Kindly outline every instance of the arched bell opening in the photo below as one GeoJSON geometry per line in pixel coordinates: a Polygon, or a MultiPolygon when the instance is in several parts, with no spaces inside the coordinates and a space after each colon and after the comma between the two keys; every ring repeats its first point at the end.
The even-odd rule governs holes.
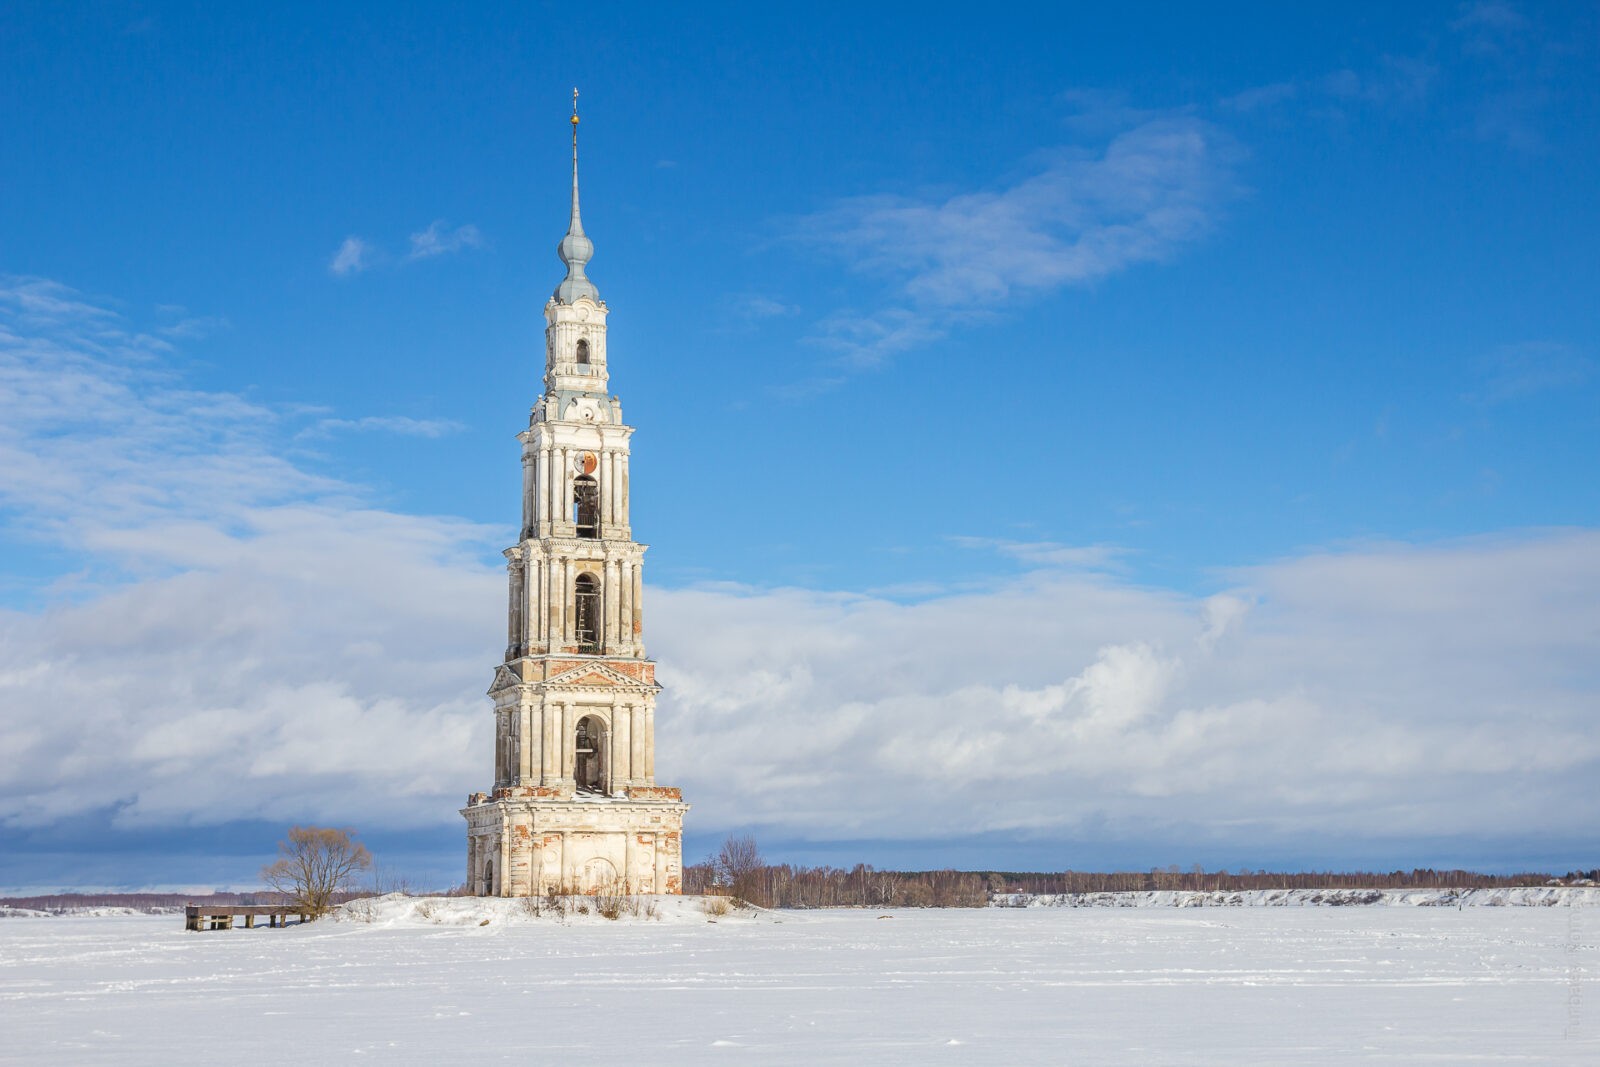
{"type": "Polygon", "coordinates": [[[576,363],[580,365],[590,365],[590,346],[588,341],[584,339],[580,339],[577,343],[576,348],[576,363]]]}
{"type": "Polygon", "coordinates": [[[575,582],[574,607],[575,635],[580,651],[589,653],[600,652],[602,610],[601,584],[596,576],[587,572],[578,576],[575,582]]]}
{"type": "Polygon", "coordinates": [[[572,517],[576,530],[576,535],[581,538],[594,539],[599,537],[600,513],[600,499],[597,481],[591,475],[583,474],[574,479],[574,489],[572,507],[572,517]]]}
{"type": "Polygon", "coordinates": [[[578,793],[605,795],[610,793],[608,766],[608,737],[604,722],[598,716],[588,715],[579,720],[576,728],[574,777],[578,793]]]}

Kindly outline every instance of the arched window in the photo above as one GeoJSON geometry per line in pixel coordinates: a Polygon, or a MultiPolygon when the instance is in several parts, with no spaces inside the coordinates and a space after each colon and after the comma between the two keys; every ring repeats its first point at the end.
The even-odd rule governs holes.
{"type": "Polygon", "coordinates": [[[581,652],[596,652],[600,650],[601,627],[601,584],[593,574],[585,573],[576,578],[574,614],[576,636],[581,652]]]}
{"type": "Polygon", "coordinates": [[[589,342],[585,339],[581,339],[577,342],[576,349],[576,362],[581,365],[588,365],[590,362],[590,349],[589,342]]]}
{"type": "Polygon", "coordinates": [[[596,479],[586,474],[577,477],[574,481],[573,510],[572,519],[576,527],[576,535],[581,538],[595,539],[599,537],[599,503],[600,499],[596,479]]]}
{"type": "Polygon", "coordinates": [[[576,727],[574,779],[579,793],[607,793],[606,772],[607,741],[604,723],[597,716],[584,716],[576,727]]]}
{"type": "Polygon", "coordinates": [[[481,895],[494,895],[493,869],[493,860],[486,860],[484,864],[482,890],[481,895]]]}

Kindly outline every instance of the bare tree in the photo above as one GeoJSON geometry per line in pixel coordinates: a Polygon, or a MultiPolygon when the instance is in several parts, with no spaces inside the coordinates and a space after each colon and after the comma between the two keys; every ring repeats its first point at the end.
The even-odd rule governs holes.
{"type": "Polygon", "coordinates": [[[290,829],[286,840],[279,843],[280,859],[262,869],[261,878],[272,889],[287,896],[310,915],[319,916],[329,908],[336,894],[347,892],[354,887],[356,874],[371,868],[371,856],[365,846],[354,841],[354,830],[297,826],[290,829]]]}
{"type": "Polygon", "coordinates": [[[767,906],[771,903],[765,890],[764,865],[755,840],[748,835],[732,835],[726,839],[714,861],[719,877],[736,899],[760,906],[767,906]]]}

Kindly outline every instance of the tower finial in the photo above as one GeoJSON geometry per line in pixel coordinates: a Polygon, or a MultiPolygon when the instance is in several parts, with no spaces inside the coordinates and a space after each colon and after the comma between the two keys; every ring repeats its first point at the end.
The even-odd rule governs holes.
{"type": "Polygon", "coordinates": [[[558,246],[558,254],[567,267],[567,274],[554,293],[555,299],[562,303],[570,304],[583,295],[598,303],[600,299],[598,291],[585,274],[585,265],[592,256],[593,248],[582,227],[579,203],[578,166],[578,88],[573,88],[573,112],[570,120],[572,129],[572,186],[570,219],[568,231],[558,246]]]}

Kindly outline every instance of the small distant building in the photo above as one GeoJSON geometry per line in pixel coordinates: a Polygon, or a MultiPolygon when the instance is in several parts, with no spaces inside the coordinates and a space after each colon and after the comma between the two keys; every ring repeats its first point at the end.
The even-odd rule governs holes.
{"type": "Polygon", "coordinates": [[[505,551],[509,574],[508,648],[489,690],[495,713],[494,785],[490,793],[474,793],[461,811],[468,824],[467,887],[475,895],[520,896],[614,888],[646,893],[681,893],[683,801],[679,790],[656,785],[654,760],[655,701],[660,689],[643,641],[642,560],[646,546],[634,541],[628,500],[631,427],[623,424],[620,400],[608,393],[607,306],[584,271],[594,249],[583,230],[579,211],[576,92],[572,119],[573,175],[569,229],[557,248],[568,270],[547,305],[545,387],[522,434],[522,526],[519,543],[505,551]]]}

